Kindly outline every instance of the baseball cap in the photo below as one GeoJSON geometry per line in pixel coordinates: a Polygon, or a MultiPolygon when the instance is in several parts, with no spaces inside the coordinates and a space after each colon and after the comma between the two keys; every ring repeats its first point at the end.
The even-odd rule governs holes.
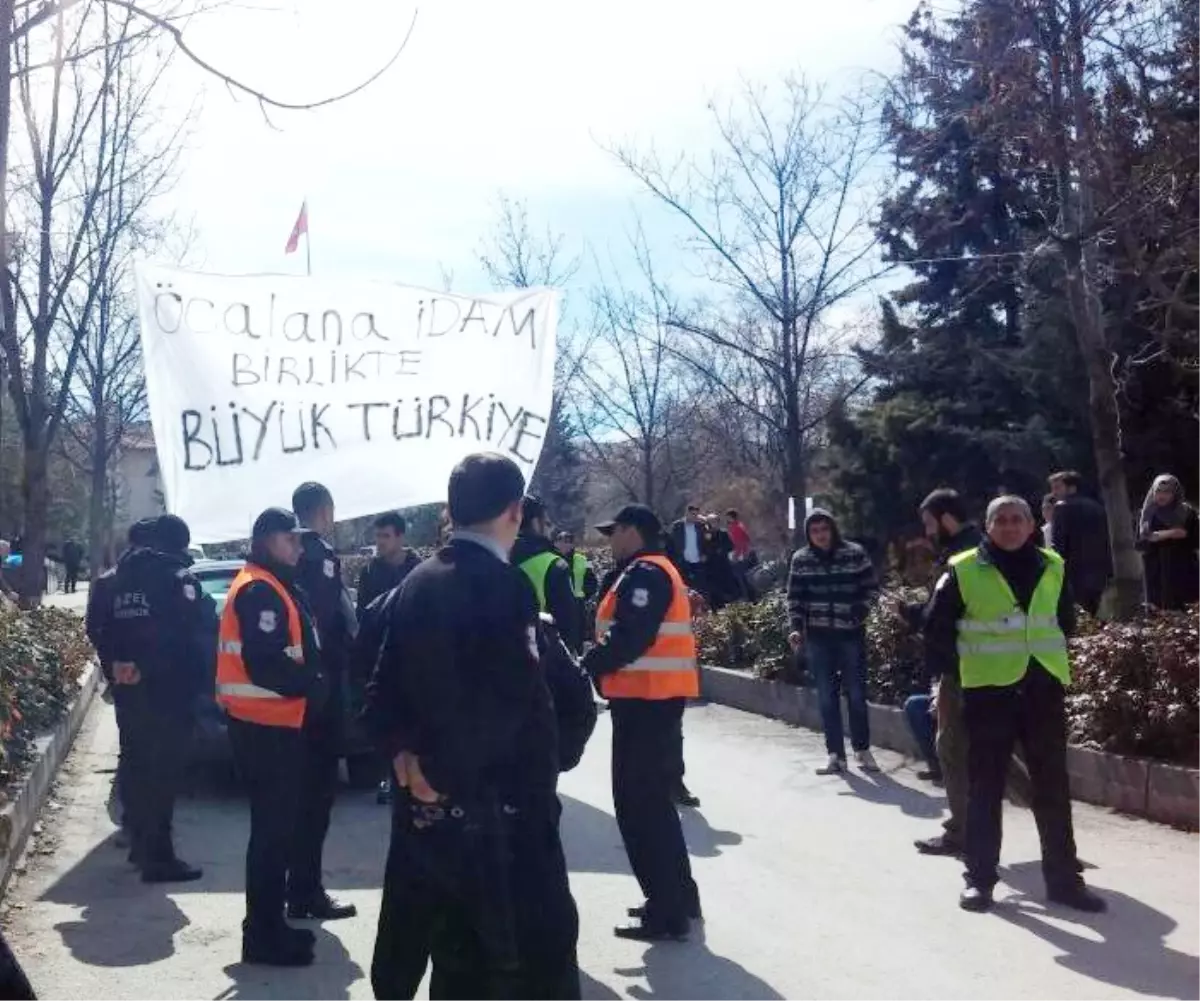
{"type": "Polygon", "coordinates": [[[276,507],[265,509],[255,520],[252,531],[252,539],[258,540],[277,533],[294,533],[299,534],[304,531],[295,515],[287,509],[276,507]]]}
{"type": "Polygon", "coordinates": [[[640,504],[630,504],[620,509],[611,521],[595,525],[596,530],[606,536],[611,534],[615,527],[622,525],[637,527],[645,536],[651,537],[661,532],[662,528],[661,523],[653,511],[647,506],[640,504]]]}

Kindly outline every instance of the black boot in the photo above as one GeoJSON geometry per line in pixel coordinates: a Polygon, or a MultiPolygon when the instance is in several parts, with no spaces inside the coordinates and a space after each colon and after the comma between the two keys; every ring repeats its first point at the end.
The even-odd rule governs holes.
{"type": "Polygon", "coordinates": [[[959,905],[961,909],[972,912],[980,913],[988,911],[993,907],[993,890],[968,885],[960,895],[959,905]]]}
{"type": "Polygon", "coordinates": [[[326,891],[321,891],[318,895],[308,900],[289,902],[287,906],[287,917],[294,920],[336,920],[355,917],[358,913],[355,905],[341,902],[333,898],[326,891]]]}
{"type": "Polygon", "coordinates": [[[253,929],[243,925],[242,961],[251,964],[285,967],[302,967],[311,965],[314,960],[314,941],[303,935],[304,930],[291,928],[281,921],[279,925],[269,929],[253,929]]]}
{"type": "Polygon", "coordinates": [[[1078,883],[1063,887],[1048,890],[1047,898],[1050,902],[1058,904],[1086,913],[1101,913],[1107,911],[1107,904],[1104,899],[1092,891],[1080,879],[1078,883]]]}

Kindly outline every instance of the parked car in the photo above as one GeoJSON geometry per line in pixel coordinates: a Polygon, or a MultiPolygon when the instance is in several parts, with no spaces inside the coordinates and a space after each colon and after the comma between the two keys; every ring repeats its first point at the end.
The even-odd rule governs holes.
{"type": "MultiPolygon", "coordinates": [[[[357,710],[363,703],[363,683],[346,677],[343,681],[347,717],[344,722],[345,745],[342,750],[351,784],[360,788],[373,788],[378,781],[379,764],[376,752],[356,718],[357,710]]],[[[224,760],[231,757],[225,714],[215,700],[216,644],[214,636],[212,670],[213,684],[210,690],[202,696],[197,707],[195,743],[197,756],[203,760],[224,760]]],[[[244,565],[244,559],[230,560],[198,560],[191,568],[204,591],[215,599],[218,617],[223,613],[233,580],[244,565]]]]}

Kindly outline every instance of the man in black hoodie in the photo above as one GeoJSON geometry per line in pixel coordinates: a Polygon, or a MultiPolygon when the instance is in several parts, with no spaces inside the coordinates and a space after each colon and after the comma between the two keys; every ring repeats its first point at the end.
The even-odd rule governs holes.
{"type": "Polygon", "coordinates": [[[792,558],[787,587],[790,626],[789,643],[796,652],[806,647],[808,667],[816,679],[828,760],[816,773],[823,775],[838,774],[847,769],[839,692],[844,687],[847,696],[852,745],[860,769],[869,772],[879,771],[870,750],[869,723],[866,695],[867,674],[865,620],[879,587],[874,567],[863,547],[843,539],[831,513],[815,507],[804,522],[808,545],[797,551],[792,558]]]}
{"type": "Polygon", "coordinates": [[[295,577],[312,610],[320,643],[320,660],[329,685],[329,694],[322,711],[310,711],[304,719],[304,777],[288,885],[288,916],[295,919],[334,920],[356,916],[356,906],[333,899],[324,889],[322,855],[337,787],[339,761],[343,744],[344,681],[348,673],[353,637],[357,627],[353,604],[343,582],[340,558],[327,540],[335,525],[334,501],[329,490],[321,484],[307,481],[294,491],[292,501],[294,513],[303,527],[301,559],[295,577]]]}
{"type": "Polygon", "coordinates": [[[151,547],[131,548],[119,562],[113,586],[112,628],[105,644],[112,659],[112,679],[121,693],[128,756],[126,804],[131,840],[130,860],[141,868],[144,883],[190,881],[201,878],[202,872],[177,859],[172,842],[172,820],[174,801],[185,765],[187,740],[192,728],[191,712],[197,696],[210,677],[211,639],[215,632],[215,604],[189,569],[192,561],[186,550],[191,537],[185,521],[168,514],[157,520],[151,547]]]}
{"type": "MultiPolygon", "coordinates": [[[[962,694],[956,674],[943,674],[934,692],[931,708],[936,718],[936,753],[946,792],[950,816],[943,824],[943,834],[914,841],[918,851],[930,855],[959,855],[963,850],[967,803],[967,738],[962,713],[962,694]]],[[[938,558],[933,580],[939,580],[954,556],[977,547],[984,539],[977,525],[970,522],[965,502],[953,489],[942,488],[932,492],[921,504],[920,513],[926,534],[937,548],[938,558]]],[[[930,603],[909,603],[901,608],[903,616],[914,631],[922,631],[930,603]]]]}
{"type": "Polygon", "coordinates": [[[925,636],[928,662],[936,676],[958,676],[963,692],[963,714],[970,742],[968,761],[969,788],[966,833],[966,886],[959,903],[967,911],[990,910],[1000,851],[1002,806],[1007,770],[1017,741],[1023,748],[1033,788],[1032,803],[1042,849],[1042,868],[1050,901],[1087,912],[1105,911],[1105,901],[1087,889],[1081,877],[1073,832],[1066,755],[1065,688],[1070,679],[1067,639],[1075,629],[1075,611],[1063,561],[1056,553],[1038,549],[1033,541],[1034,521],[1028,503],[1009,494],[991,501],[986,515],[987,538],[980,547],[957,555],[937,583],[926,620],[925,636]]]}
{"type": "Polygon", "coordinates": [[[534,495],[528,495],[523,499],[521,528],[511,555],[512,563],[524,572],[532,585],[539,604],[539,611],[550,614],[554,619],[559,634],[570,650],[577,655],[581,652],[583,639],[581,609],[575,596],[571,568],[549,539],[547,511],[543,502],[534,495]]]}

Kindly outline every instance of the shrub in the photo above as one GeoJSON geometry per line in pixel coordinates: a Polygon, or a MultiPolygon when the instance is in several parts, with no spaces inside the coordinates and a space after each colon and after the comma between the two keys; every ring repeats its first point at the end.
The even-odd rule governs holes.
{"type": "Polygon", "coordinates": [[[772,678],[783,676],[796,681],[790,664],[792,657],[786,640],[787,634],[786,602],[782,591],[772,591],[756,603],[737,603],[697,619],[696,630],[701,662],[754,671],[761,677],[772,678]]]}
{"type": "Polygon", "coordinates": [[[1185,612],[1158,612],[1132,623],[1109,623],[1071,641],[1074,682],[1068,700],[1071,741],[1117,753],[1151,757],[1195,765],[1200,750],[1198,696],[1198,641],[1197,613],[1195,609],[1185,612]]]}
{"type": "Polygon", "coordinates": [[[21,613],[6,603],[0,603],[0,786],[6,786],[21,773],[32,757],[35,738],[50,729],[63,715],[78,691],[79,680],[93,655],[79,616],[61,609],[43,608],[21,613]]]}

